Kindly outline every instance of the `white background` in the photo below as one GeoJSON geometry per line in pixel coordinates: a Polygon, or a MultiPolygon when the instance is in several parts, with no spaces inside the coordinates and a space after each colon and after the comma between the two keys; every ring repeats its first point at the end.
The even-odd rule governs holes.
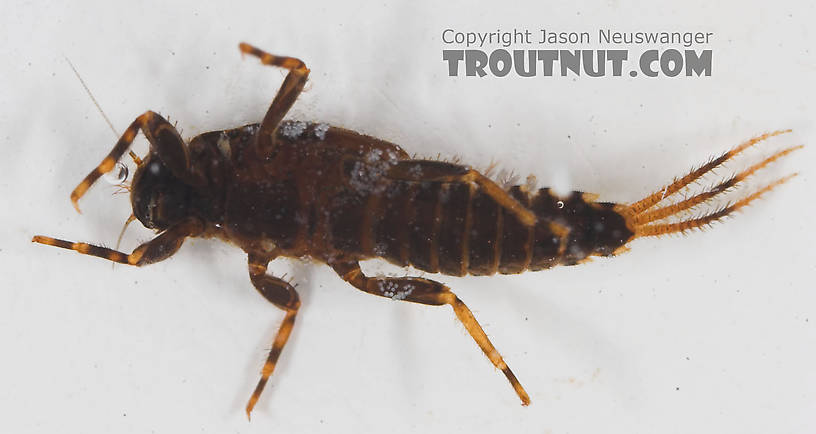
{"type": "MultiPolygon", "coordinates": [[[[813,254],[814,178],[814,7],[810,2],[679,2],[535,2],[514,6],[457,2],[297,2],[221,3],[215,8],[180,2],[6,2],[0,22],[0,139],[2,143],[0,283],[0,423],[2,432],[209,432],[295,432],[806,433],[816,429],[816,321],[813,254]],[[493,162],[524,175],[534,173],[542,185],[563,184],[619,202],[635,201],[697,164],[760,132],[791,127],[795,132],[762,145],[744,161],[717,172],[721,178],[780,147],[803,143],[810,146],[752,179],[751,188],[797,170],[801,175],[736,217],[703,233],[633,241],[631,252],[617,258],[525,275],[472,278],[441,277],[467,302],[532,397],[532,405],[523,408],[502,375],[494,370],[449,310],[379,299],[356,291],[322,265],[280,259],[271,269],[295,277],[303,304],[293,335],[250,423],[242,411],[283,314],[260,297],[249,284],[243,252],[217,241],[191,240],[169,261],[136,270],[29,242],[34,233],[112,245],[130,211],[128,199],[103,181],[85,196],[79,216],[68,201],[69,193],[116,141],[64,59],[71,59],[118,130],[148,108],[170,116],[186,136],[260,120],[285,74],[238,55],[238,41],[303,59],[312,70],[311,81],[289,117],[326,121],[394,141],[421,156],[456,156],[480,169],[493,162]],[[443,30],[486,31],[515,28],[592,32],[604,26],[620,31],[712,31],[713,73],[709,78],[550,77],[450,78],[441,57],[443,30]]],[[[128,251],[151,235],[132,226],[121,248],[128,251]]],[[[367,263],[369,270],[407,272],[367,263]]],[[[135,150],[147,152],[142,138],[135,150]]]]}

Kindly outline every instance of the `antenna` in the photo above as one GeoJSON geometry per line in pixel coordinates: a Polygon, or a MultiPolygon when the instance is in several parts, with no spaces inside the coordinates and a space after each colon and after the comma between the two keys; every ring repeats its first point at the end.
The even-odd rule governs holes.
{"type": "Polygon", "coordinates": [[[98,110],[101,115],[108,125],[118,140],[120,134],[116,130],[109,119],[101,108],[101,107],[95,98],[71,61],[65,55],[64,58],[78,79],[88,95],[98,110]]]}
{"type": "MultiPolygon", "coordinates": [[[[86,84],[78,72],[76,68],[68,58],[67,56],[64,56],[65,61],[66,61],[80,82],[86,92],[113,133],[117,139],[121,136],[114,127],[109,119],[106,115],[86,84]]],[[[141,160],[132,150],[128,153],[135,163],[140,166],[141,160]]]]}

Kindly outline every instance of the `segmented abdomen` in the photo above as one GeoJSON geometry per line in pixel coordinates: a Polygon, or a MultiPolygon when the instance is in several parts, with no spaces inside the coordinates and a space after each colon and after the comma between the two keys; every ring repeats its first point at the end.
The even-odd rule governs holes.
{"type": "Polygon", "coordinates": [[[614,204],[589,202],[581,192],[574,192],[565,198],[558,198],[545,188],[529,194],[518,186],[510,188],[508,193],[537,215],[538,221],[533,227],[524,226],[513,213],[502,207],[475,184],[458,182],[445,182],[390,180],[375,191],[363,193],[348,191],[335,197],[328,209],[331,244],[339,251],[364,257],[380,257],[398,265],[412,265],[421,270],[452,275],[486,275],[498,272],[506,274],[547,268],[557,265],[572,265],[591,255],[609,255],[633,235],[627,228],[623,217],[613,210],[614,204]]]}

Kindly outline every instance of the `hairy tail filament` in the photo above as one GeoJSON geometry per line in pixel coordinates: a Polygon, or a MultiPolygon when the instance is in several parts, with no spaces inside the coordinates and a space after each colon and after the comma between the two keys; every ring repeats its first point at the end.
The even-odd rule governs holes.
{"type": "Polygon", "coordinates": [[[741,144],[729,151],[705,164],[681,178],[676,180],[671,184],[661,189],[628,207],[636,214],[640,214],[658,203],[667,197],[672,195],[709,172],[757,143],[772,137],[793,131],[789,129],[784,130],[778,130],[755,137],[741,144]]]}
{"type": "Polygon", "coordinates": [[[701,217],[674,223],[638,226],[635,231],[635,237],[656,236],[673,233],[682,233],[686,231],[703,227],[723,218],[748,205],[755,200],[768,191],[798,175],[798,173],[795,173],[779,179],[767,185],[761,189],[742,199],[715,212],[705,215],[701,217]]]}
{"type": "Polygon", "coordinates": [[[803,147],[802,145],[786,148],[755,164],[730,178],[715,185],[707,190],[673,204],[649,210],[667,197],[676,193],[754,144],[771,137],[791,131],[792,130],[780,130],[758,136],[747,141],[686,175],[660,190],[631,205],[622,207],[636,238],[676,233],[683,233],[689,230],[702,228],[731,214],[748,205],[765,193],[795,177],[796,173],[777,179],[751,194],[716,211],[697,217],[675,222],[655,224],[650,223],[675,216],[684,211],[709,202],[710,200],[736,186],[750,176],[777,160],[803,147]]]}
{"type": "Polygon", "coordinates": [[[680,212],[703,203],[709,200],[733,187],[759,170],[776,160],[794,151],[802,148],[804,146],[800,145],[782,150],[762,161],[718,184],[709,190],[679,202],[636,215],[634,222],[639,225],[643,225],[647,223],[663,219],[675,215],[680,212]]]}

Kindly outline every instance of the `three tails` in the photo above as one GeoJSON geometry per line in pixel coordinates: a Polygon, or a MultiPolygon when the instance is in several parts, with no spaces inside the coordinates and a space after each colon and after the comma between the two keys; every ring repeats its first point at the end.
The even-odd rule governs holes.
{"type": "Polygon", "coordinates": [[[679,221],[664,223],[659,223],[661,220],[676,216],[682,212],[703,204],[710,204],[715,197],[737,186],[748,177],[773,162],[801,148],[801,145],[783,149],[727,179],[702,192],[669,205],[654,208],[659,203],[681,191],[687,186],[754,145],[771,137],[790,132],[792,130],[779,130],[755,137],[741,144],[719,157],[714,159],[652,194],[630,205],[623,207],[623,214],[627,217],[635,238],[685,232],[694,229],[702,228],[731,214],[748,205],[769,191],[796,176],[796,173],[777,179],[754,192],[724,207],[700,216],[679,221]]]}

